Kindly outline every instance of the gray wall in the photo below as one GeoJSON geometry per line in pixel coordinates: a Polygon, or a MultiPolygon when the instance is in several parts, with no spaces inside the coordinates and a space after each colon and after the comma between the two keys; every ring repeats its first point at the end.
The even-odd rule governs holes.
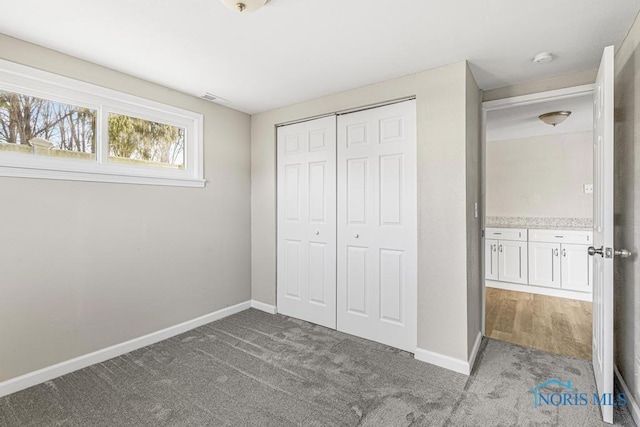
{"type": "Polygon", "coordinates": [[[269,304],[276,304],[276,173],[275,124],[410,96],[416,96],[417,107],[418,167],[418,347],[467,361],[468,351],[467,296],[467,257],[451,254],[467,254],[467,208],[467,181],[465,172],[467,165],[467,102],[478,102],[471,109],[476,111],[479,107],[479,95],[467,97],[468,73],[466,61],[435,69],[254,115],[252,119],[251,151],[252,187],[252,295],[254,299],[269,304]]]}
{"type": "Polygon", "coordinates": [[[583,184],[593,184],[593,166],[592,131],[580,132],[513,139],[511,140],[487,142],[486,155],[486,216],[592,218],[593,206],[593,194],[584,194],[583,184]]]}
{"type": "Polygon", "coordinates": [[[205,178],[209,181],[204,189],[28,179],[0,178],[0,372],[1,381],[183,322],[250,298],[250,116],[22,41],[0,35],[0,56],[6,59],[204,114],[205,178]]]}
{"type": "Polygon", "coordinates": [[[469,68],[467,66],[466,79],[466,165],[466,191],[467,209],[466,213],[467,235],[467,326],[468,355],[469,357],[476,339],[482,328],[482,293],[481,268],[481,249],[482,245],[480,213],[482,204],[480,195],[481,189],[481,162],[480,158],[481,148],[480,139],[481,125],[481,93],[469,68]],[[475,219],[474,205],[477,201],[479,217],[475,219]]]}
{"type": "Polygon", "coordinates": [[[640,282],[640,263],[638,253],[640,247],[640,21],[637,17],[628,35],[616,54],[615,63],[616,80],[615,85],[615,165],[616,171],[614,197],[615,201],[615,230],[614,243],[617,248],[625,248],[634,252],[633,258],[625,259],[615,258],[615,283],[614,287],[615,309],[615,361],[636,402],[640,402],[640,290],[637,286],[640,282]]]}

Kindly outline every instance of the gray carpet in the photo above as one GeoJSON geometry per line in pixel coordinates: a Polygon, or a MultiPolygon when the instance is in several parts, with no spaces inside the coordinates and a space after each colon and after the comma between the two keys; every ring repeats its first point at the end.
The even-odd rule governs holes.
{"type": "MultiPolygon", "coordinates": [[[[590,391],[595,388],[590,363],[583,360],[566,358],[489,339],[484,339],[473,375],[468,377],[414,360],[408,353],[280,315],[274,316],[251,309],[173,338],[0,399],[0,426],[245,426],[455,426],[526,425],[601,426],[599,410],[596,406],[534,408],[531,388],[551,378],[570,379],[578,391],[590,391]]],[[[616,424],[633,425],[629,412],[616,409],[616,424]]]]}

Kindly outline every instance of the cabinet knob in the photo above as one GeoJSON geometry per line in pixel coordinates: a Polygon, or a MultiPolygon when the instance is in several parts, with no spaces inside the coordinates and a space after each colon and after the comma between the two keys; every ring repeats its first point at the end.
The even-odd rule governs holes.
{"type": "Polygon", "coordinates": [[[319,235],[320,234],[319,230],[316,230],[315,233],[315,235],[319,235]]]}
{"type": "Polygon", "coordinates": [[[354,236],[354,238],[357,238],[355,239],[359,238],[359,234],[356,233],[354,236]]]}

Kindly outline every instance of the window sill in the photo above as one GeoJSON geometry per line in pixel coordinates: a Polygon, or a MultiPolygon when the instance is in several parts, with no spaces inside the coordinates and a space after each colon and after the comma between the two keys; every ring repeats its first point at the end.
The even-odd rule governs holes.
{"type": "Polygon", "coordinates": [[[110,183],[150,185],[205,188],[206,180],[194,178],[177,178],[165,177],[139,176],[120,174],[110,174],[93,172],[75,171],[63,171],[55,170],[18,167],[0,166],[0,177],[13,177],[43,179],[110,183]]]}

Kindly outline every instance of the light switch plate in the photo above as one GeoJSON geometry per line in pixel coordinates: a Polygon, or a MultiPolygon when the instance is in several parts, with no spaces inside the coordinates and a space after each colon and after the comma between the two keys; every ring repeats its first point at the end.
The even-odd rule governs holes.
{"type": "Polygon", "coordinates": [[[593,185],[591,184],[585,184],[584,187],[584,193],[587,194],[592,194],[593,192],[593,185]]]}

